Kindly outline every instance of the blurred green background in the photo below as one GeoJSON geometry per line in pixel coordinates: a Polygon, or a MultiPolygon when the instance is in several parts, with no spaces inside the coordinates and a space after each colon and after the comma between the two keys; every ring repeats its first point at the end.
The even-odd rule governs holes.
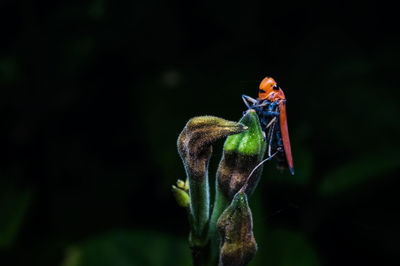
{"type": "MultiPolygon", "coordinates": [[[[185,174],[176,149],[176,139],[188,119],[194,116],[208,114],[238,121],[245,108],[240,94],[256,97],[259,83],[266,75],[274,77],[286,93],[288,120],[296,175],[280,174],[272,162],[267,165],[257,191],[250,199],[259,250],[251,265],[295,266],[310,265],[398,265],[400,250],[398,179],[400,167],[399,139],[400,122],[398,74],[400,57],[396,8],[372,1],[359,4],[343,1],[321,3],[268,1],[111,1],[103,0],[81,1],[22,1],[2,0],[0,4],[1,39],[0,46],[0,102],[2,127],[1,134],[0,189],[0,265],[120,266],[133,265],[190,265],[190,252],[187,246],[188,225],[185,211],[175,204],[169,186],[185,174]]],[[[211,180],[221,155],[222,140],[215,146],[210,175],[211,180]]]]}

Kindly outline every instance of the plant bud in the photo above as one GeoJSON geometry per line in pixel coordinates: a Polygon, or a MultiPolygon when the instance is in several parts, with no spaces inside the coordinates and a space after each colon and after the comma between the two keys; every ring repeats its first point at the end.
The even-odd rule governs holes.
{"type": "Polygon", "coordinates": [[[247,179],[252,171],[261,161],[264,155],[266,148],[266,144],[258,117],[255,111],[250,109],[244,115],[239,122],[249,127],[248,130],[239,134],[228,137],[225,142],[223,156],[219,165],[217,173],[218,186],[221,192],[227,199],[231,200],[236,193],[247,183],[245,192],[249,195],[253,192],[259,181],[262,171],[262,167],[259,167],[252,175],[248,181],[247,179]]]}
{"type": "Polygon", "coordinates": [[[212,150],[211,144],[220,138],[245,131],[247,127],[239,123],[230,121],[212,116],[201,116],[190,119],[181,133],[178,138],[178,151],[182,159],[189,178],[197,181],[201,181],[205,178],[209,160],[211,156],[212,150]]]}
{"type": "Polygon", "coordinates": [[[188,180],[185,182],[181,180],[177,180],[177,186],[172,185],[172,192],[178,205],[185,208],[189,208],[190,203],[189,190],[188,184],[188,180]]]}
{"type": "Polygon", "coordinates": [[[212,150],[211,144],[220,138],[239,133],[247,129],[247,127],[239,123],[230,121],[212,116],[202,116],[193,118],[187,122],[185,127],[179,136],[177,144],[179,153],[184,165],[187,177],[189,181],[190,211],[190,222],[191,226],[190,241],[192,246],[204,246],[207,242],[208,223],[210,214],[210,203],[208,177],[208,165],[212,150]]]}
{"type": "Polygon", "coordinates": [[[221,215],[217,223],[217,227],[221,237],[220,251],[219,266],[240,266],[247,265],[254,256],[257,250],[257,245],[253,233],[253,227],[251,210],[248,205],[247,196],[245,192],[239,192],[234,197],[231,203],[221,215]]]}

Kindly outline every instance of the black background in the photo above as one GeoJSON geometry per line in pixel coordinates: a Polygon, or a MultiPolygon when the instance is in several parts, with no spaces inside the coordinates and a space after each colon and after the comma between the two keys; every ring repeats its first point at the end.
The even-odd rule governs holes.
{"type": "MultiPolygon", "coordinates": [[[[184,180],[184,170],[176,150],[176,139],[188,119],[194,116],[208,114],[238,121],[245,107],[240,96],[244,94],[256,97],[259,83],[266,75],[274,77],[286,94],[288,118],[296,175],[280,174],[271,163],[267,166],[253,201],[256,236],[260,249],[268,246],[262,239],[269,239],[268,230],[286,230],[301,234],[317,256],[320,265],[394,265],[399,263],[398,197],[399,143],[398,65],[400,61],[396,7],[380,2],[356,3],[341,1],[319,3],[268,1],[117,1],[96,0],[92,1],[6,1],[0,2],[0,77],[1,139],[0,188],[2,207],[0,211],[0,232],[9,232],[7,225],[15,225],[13,238],[0,245],[0,265],[61,265],[68,248],[115,230],[172,235],[184,241],[188,232],[185,212],[177,206],[170,192],[170,186],[179,178],[184,180]],[[256,226],[269,228],[263,237],[256,226]]],[[[216,145],[211,168],[215,171],[223,141],[216,145]]],[[[259,251],[257,265],[264,265],[269,258],[259,251]]],[[[175,265],[172,260],[163,265],[175,265]]]]}

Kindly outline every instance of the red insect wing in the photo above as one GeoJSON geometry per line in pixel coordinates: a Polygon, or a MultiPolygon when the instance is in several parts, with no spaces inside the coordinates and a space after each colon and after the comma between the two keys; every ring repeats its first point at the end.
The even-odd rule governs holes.
{"type": "Polygon", "coordinates": [[[284,149],[289,168],[291,174],[294,174],[293,162],[289,137],[287,122],[286,109],[285,101],[283,100],[279,103],[280,111],[280,124],[282,137],[284,149]]]}

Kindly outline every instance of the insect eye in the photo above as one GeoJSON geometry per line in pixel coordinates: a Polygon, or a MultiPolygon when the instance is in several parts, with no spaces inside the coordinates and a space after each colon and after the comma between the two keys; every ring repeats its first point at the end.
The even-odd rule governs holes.
{"type": "Polygon", "coordinates": [[[273,87],[274,90],[278,90],[278,87],[276,83],[273,87]]]}

